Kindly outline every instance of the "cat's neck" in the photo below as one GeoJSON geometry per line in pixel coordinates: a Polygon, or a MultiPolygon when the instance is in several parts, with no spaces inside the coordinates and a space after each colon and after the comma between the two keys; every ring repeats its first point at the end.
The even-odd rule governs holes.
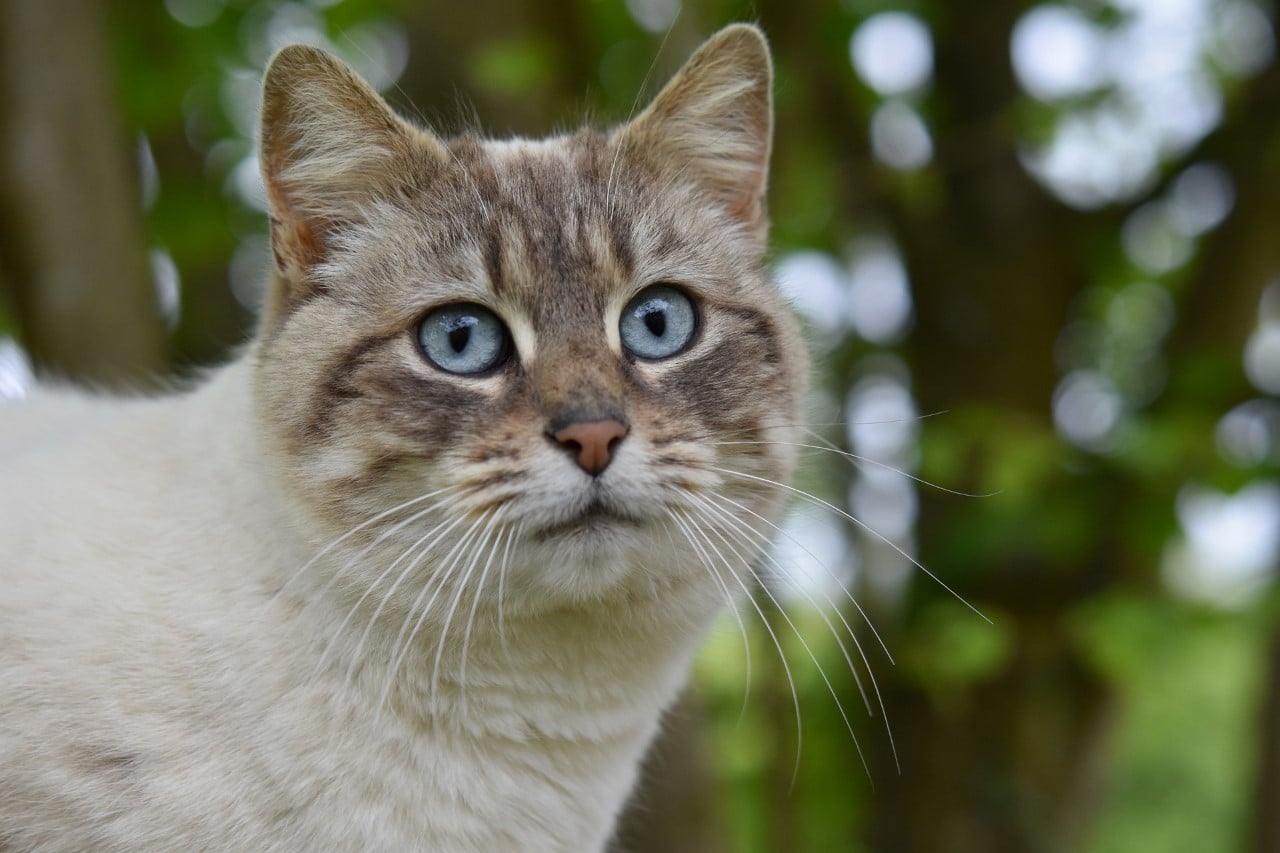
{"type": "Polygon", "coordinates": [[[369,607],[352,619],[350,601],[282,597],[276,603],[302,632],[289,631],[297,660],[277,659],[271,676],[286,680],[283,695],[311,697],[326,709],[326,729],[360,745],[362,766],[375,766],[380,777],[395,776],[402,767],[413,788],[402,793],[412,802],[471,802],[477,826],[466,835],[432,836],[436,849],[601,849],[617,811],[634,785],[637,764],[658,727],[662,710],[675,699],[706,624],[721,602],[711,590],[666,590],[670,595],[608,599],[536,612],[522,612],[517,606],[500,612],[485,598],[473,611],[465,595],[450,616],[432,614],[415,632],[412,612],[373,622],[369,607]],[[514,819],[522,829],[518,844],[496,833],[511,830],[514,819]]]}
{"type": "Polygon", "coordinates": [[[371,710],[481,736],[597,739],[627,732],[648,732],[658,711],[670,701],[687,674],[688,663],[713,614],[724,603],[720,591],[701,572],[684,576],[678,589],[664,586],[642,595],[608,596],[548,610],[522,608],[518,601],[451,591],[434,607],[386,607],[377,594],[356,602],[319,582],[343,567],[336,558],[311,582],[299,580],[273,604],[298,626],[305,645],[299,652],[318,661],[327,677],[356,686],[371,710]]]}

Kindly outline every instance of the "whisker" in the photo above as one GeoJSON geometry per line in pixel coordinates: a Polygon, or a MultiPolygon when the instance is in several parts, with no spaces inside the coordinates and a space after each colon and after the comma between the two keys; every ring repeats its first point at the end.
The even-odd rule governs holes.
{"type": "Polygon", "coordinates": [[[933,572],[887,537],[872,528],[864,522],[831,503],[792,486],[759,476],[713,466],[706,466],[711,470],[721,473],[764,483],[785,490],[817,505],[825,507],[853,523],[863,530],[871,534],[909,561],[960,602],[989,624],[995,623],[943,581],[933,572]]]}
{"type": "MultiPolygon", "coordinates": [[[[896,768],[901,772],[896,744],[886,706],[873,669],[859,639],[839,607],[826,593],[822,592],[822,596],[847,632],[867,672],[885,728],[896,768]]],[[[788,574],[775,557],[766,550],[765,555],[782,576],[788,580],[797,591],[801,592],[822,619],[835,640],[848,666],[869,715],[875,716],[862,680],[836,628],[808,593],[788,574]]],[[[833,579],[857,609],[892,664],[893,660],[871,621],[859,603],[820,560],[781,527],[737,502],[719,496],[763,521],[803,550],[833,579]]],[[[743,532],[754,535],[767,548],[772,544],[767,537],[722,508],[715,505],[711,497],[702,498],[705,506],[716,511],[720,516],[743,532]]],[[[690,494],[695,500],[701,496],[690,494]]]]}
{"type": "MultiPolygon", "coordinates": [[[[652,75],[657,65],[658,59],[664,51],[671,33],[679,19],[682,9],[678,9],[669,26],[664,33],[662,40],[640,84],[623,127],[627,126],[632,121],[647,88],[652,75]]],[[[605,209],[611,218],[614,212],[612,192],[616,169],[622,150],[622,145],[616,145],[605,187],[605,209]]]]}
{"type": "Polygon", "coordinates": [[[416,551],[416,553],[383,595],[382,599],[370,617],[351,655],[348,670],[348,678],[352,677],[359,664],[364,647],[383,611],[402,582],[414,572],[438,541],[444,538],[452,529],[465,520],[465,516],[458,516],[441,522],[421,537],[392,562],[366,590],[349,612],[348,617],[343,621],[344,626],[360,605],[395,567],[416,551]]]}
{"type": "MultiPolygon", "coordinates": [[[[858,465],[872,466],[893,472],[920,484],[944,493],[967,498],[987,498],[995,496],[1000,492],[980,494],[970,493],[949,488],[912,474],[905,470],[876,459],[846,451],[832,444],[818,445],[796,442],[789,442],[769,440],[732,440],[713,443],[718,446],[751,445],[767,445],[826,451],[839,455],[858,465]]],[[[824,438],[815,432],[810,431],[818,440],[826,442],[824,438]]]]}
{"type": "MultiPolygon", "coordinates": [[[[870,618],[852,592],[814,555],[782,527],[756,512],[749,507],[725,495],[717,495],[718,499],[724,501],[762,521],[801,549],[826,571],[828,576],[841,590],[857,611],[891,664],[896,664],[890,651],[870,618]]],[[[838,614],[840,608],[835,608],[838,614]]]]}
{"type": "MultiPolygon", "coordinates": [[[[439,595],[459,564],[458,558],[471,546],[471,541],[476,532],[489,517],[491,510],[478,516],[442,562],[447,568],[428,579],[406,615],[406,619],[392,647],[398,649],[389,668],[386,682],[377,706],[380,710],[385,704],[400,666],[412,645],[413,640],[425,621],[439,595]],[[408,625],[416,611],[420,615],[410,631],[408,625]],[[435,583],[431,598],[423,605],[427,592],[432,589],[432,579],[435,583]]],[[[472,565],[477,557],[472,556],[472,565]]]]}
{"type": "MultiPolygon", "coordinates": [[[[459,671],[460,697],[465,712],[466,704],[466,677],[467,659],[471,633],[474,623],[479,601],[484,591],[486,581],[499,547],[505,538],[508,548],[515,531],[514,527],[509,527],[499,533],[495,539],[488,558],[477,584],[464,633],[459,671]]],[[[496,516],[493,522],[497,523],[496,516]]]]}
{"type": "MultiPolygon", "coordinates": [[[[446,642],[453,619],[463,594],[467,589],[469,580],[482,554],[488,549],[489,555],[478,583],[482,589],[485,577],[492,562],[494,549],[489,543],[507,506],[502,505],[488,515],[479,541],[475,547],[473,558],[459,581],[457,590],[449,607],[437,646],[437,650],[433,665],[430,686],[432,696],[437,694],[439,668],[442,660],[446,642]]],[[[471,612],[472,620],[480,597],[478,589],[474,594],[471,612]]],[[[470,623],[464,635],[463,655],[464,661],[466,644],[470,631],[470,623]]],[[[465,661],[461,670],[465,674],[465,661]]]]}
{"type": "MultiPolygon", "coordinates": [[[[704,559],[703,565],[720,587],[725,596],[726,603],[737,625],[742,641],[745,666],[743,697],[738,719],[739,725],[744,717],[749,699],[752,680],[752,662],[749,638],[746,626],[738,609],[735,599],[725,582],[704,559]]],[[[677,548],[669,526],[664,518],[663,527],[675,551],[677,548]]]]}
{"type": "Polygon", "coordinates": [[[505,597],[505,582],[511,545],[515,541],[523,536],[528,520],[524,519],[508,539],[499,569],[497,600],[497,626],[501,648],[506,659],[510,662],[510,654],[506,639],[503,614],[505,597]]]}
{"type": "MultiPolygon", "coordinates": [[[[397,565],[439,529],[441,525],[438,526],[412,544],[398,557],[371,583],[366,586],[364,591],[354,604],[349,608],[347,614],[337,628],[331,635],[315,666],[313,676],[323,670],[330,651],[359,607],[373,591],[397,565]]],[[[319,600],[325,596],[347,571],[357,564],[375,547],[405,527],[419,520],[445,505],[448,501],[441,501],[415,513],[384,531],[372,542],[367,545],[345,563],[343,567],[330,578],[314,599],[319,600]]]]}
{"type": "Polygon", "coordinates": [[[410,499],[396,506],[378,513],[353,527],[345,533],[333,540],[325,546],[291,575],[281,587],[267,602],[268,607],[299,577],[320,559],[349,538],[362,530],[395,513],[421,502],[432,498],[449,491],[451,487],[445,487],[410,499]]]}
{"type": "MultiPolygon", "coordinates": [[[[796,720],[796,755],[791,782],[793,788],[798,775],[803,743],[803,730],[801,710],[795,681],[781,643],[768,619],[746,585],[723,556],[704,533],[703,541],[719,555],[729,574],[741,588],[748,601],[759,616],[778,653],[791,694],[796,720]]],[[[699,553],[710,571],[714,572],[709,558],[698,542],[692,531],[699,528],[686,513],[673,509],[670,517],[685,531],[686,538],[699,553]]]]}
{"type": "MultiPolygon", "coordinates": [[[[422,589],[406,612],[405,619],[390,649],[391,657],[398,662],[398,650],[414,616],[434,581],[439,585],[444,583],[460,556],[464,553],[471,537],[482,519],[476,518],[472,523],[453,545],[439,564],[444,569],[433,572],[423,581],[422,589]]],[[[428,551],[423,551],[406,570],[402,572],[395,585],[385,594],[379,610],[387,604],[399,583],[413,571],[428,551]]],[[[389,667],[386,680],[377,708],[380,713],[393,684],[396,667],[389,667]]],[[[447,530],[432,542],[439,541],[449,531],[468,518],[464,514],[454,519],[447,530]]],[[[366,629],[365,639],[373,627],[373,619],[366,629]]]]}
{"type": "MultiPolygon", "coordinates": [[[[715,526],[713,519],[708,518],[704,513],[700,513],[705,520],[710,522],[709,529],[719,537],[734,553],[755,579],[761,589],[769,599],[790,628],[814,665],[819,675],[826,686],[845,724],[869,780],[874,785],[869,766],[850,720],[837,692],[817,657],[799,629],[769,587],[732,542],[722,535],[715,526]]],[[[798,775],[799,755],[793,773],[792,786],[798,775]]],[[[834,636],[836,631],[831,627],[834,636]]]]}
{"type": "MultiPolygon", "coordinates": [[[[786,570],[771,552],[773,543],[769,538],[715,504],[711,499],[690,493],[690,499],[697,501],[705,511],[713,514],[742,534],[750,534],[762,547],[762,557],[772,565],[779,580],[788,582],[800,594],[804,597],[810,606],[826,623],[846,660],[858,690],[869,714],[874,715],[868,696],[858,672],[844,645],[842,636],[830,622],[816,600],[786,570]]],[[[844,618],[833,599],[822,590],[818,589],[827,606],[837,614],[858,650],[867,669],[871,673],[870,665],[852,628],[844,618]]],[[[792,537],[784,532],[785,536],[807,553],[834,579],[834,575],[813,555],[792,537]]]]}

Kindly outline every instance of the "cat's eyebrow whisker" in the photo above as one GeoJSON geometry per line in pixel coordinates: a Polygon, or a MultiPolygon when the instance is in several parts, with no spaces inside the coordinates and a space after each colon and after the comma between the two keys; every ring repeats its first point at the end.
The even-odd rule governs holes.
{"type": "Polygon", "coordinates": [[[451,145],[442,144],[466,180],[478,202],[480,209],[489,221],[493,221],[493,211],[484,197],[475,178],[462,162],[451,145]]]}
{"type": "Polygon", "coordinates": [[[824,507],[853,523],[861,529],[871,534],[896,552],[925,574],[961,603],[989,624],[994,624],[993,620],[969,602],[917,559],[887,537],[861,520],[831,503],[795,487],[773,480],[755,475],[714,466],[707,466],[710,470],[767,484],[796,495],[816,505],[824,507]]]}
{"type": "Polygon", "coordinates": [[[319,560],[352,536],[395,513],[401,511],[421,502],[450,491],[452,487],[444,487],[410,499],[377,514],[356,525],[326,545],[291,575],[276,593],[267,601],[266,606],[271,606],[292,583],[319,560]]]}
{"type": "MultiPolygon", "coordinates": [[[[869,780],[874,788],[874,783],[868,762],[843,704],[823,666],[801,632],[772,591],[756,570],[733,543],[720,533],[713,520],[704,510],[698,514],[709,523],[709,529],[719,537],[757,581],[759,587],[769,599],[795,635],[798,641],[814,665],[832,698],[851,738],[869,780]]],[[[827,624],[845,656],[865,701],[866,695],[846,651],[834,628],[828,620],[827,624]]],[[[809,602],[815,611],[822,612],[810,598],[809,602]]],[[[798,771],[798,758],[793,778],[793,784],[798,771]]]]}
{"type": "Polygon", "coordinates": [[[747,600],[755,610],[772,641],[778,653],[791,694],[796,720],[796,754],[791,783],[793,787],[798,776],[803,743],[803,730],[801,709],[796,684],[782,645],[772,625],[745,583],[706,534],[694,521],[690,513],[673,509],[671,518],[685,530],[686,537],[701,556],[708,566],[712,565],[710,559],[693,532],[695,529],[702,533],[702,542],[714,550],[729,574],[741,588],[747,600]]]}
{"type": "MultiPolygon", "coordinates": [[[[670,36],[683,9],[678,7],[676,13],[664,34],[658,48],[639,86],[626,120],[620,127],[624,127],[630,124],[640,104],[660,57],[664,52],[670,36]]],[[[605,194],[605,208],[608,215],[612,217],[614,209],[612,192],[616,169],[622,149],[622,145],[615,145],[615,149],[606,183],[605,194]]]]}

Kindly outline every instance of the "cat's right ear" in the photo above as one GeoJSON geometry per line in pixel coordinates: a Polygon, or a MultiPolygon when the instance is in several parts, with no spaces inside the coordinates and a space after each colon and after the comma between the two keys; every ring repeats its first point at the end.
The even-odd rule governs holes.
{"type": "Polygon", "coordinates": [[[347,224],[358,221],[364,202],[404,181],[410,162],[447,162],[448,154],[435,138],[411,127],[394,114],[386,102],[345,64],[322,50],[300,44],[282,48],[269,63],[263,85],[260,136],[261,165],[271,221],[271,239],[277,270],[285,285],[282,292],[269,294],[266,310],[269,315],[304,297],[311,284],[309,270],[325,259],[335,235],[347,224]]]}

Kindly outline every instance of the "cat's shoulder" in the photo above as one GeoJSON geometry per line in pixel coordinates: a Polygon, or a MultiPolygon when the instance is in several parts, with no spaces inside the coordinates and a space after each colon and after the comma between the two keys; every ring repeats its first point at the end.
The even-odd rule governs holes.
{"type": "Polygon", "coordinates": [[[0,465],[6,457],[24,455],[59,439],[65,439],[67,435],[87,431],[96,423],[111,419],[119,402],[105,395],[67,386],[37,384],[24,389],[23,396],[0,402],[0,465]]]}

